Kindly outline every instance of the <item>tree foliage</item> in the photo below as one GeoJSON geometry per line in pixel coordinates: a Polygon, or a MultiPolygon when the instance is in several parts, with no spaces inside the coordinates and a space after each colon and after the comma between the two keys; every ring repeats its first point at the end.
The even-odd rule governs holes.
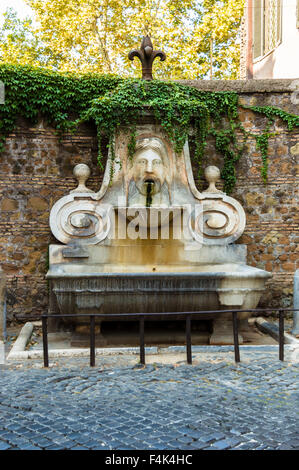
{"type": "Polygon", "coordinates": [[[212,70],[213,78],[237,78],[239,66],[239,29],[245,0],[121,0],[44,0],[26,0],[35,14],[35,24],[28,19],[21,21],[12,12],[6,15],[6,20],[0,34],[0,56],[3,62],[43,65],[62,71],[75,71],[105,73],[115,73],[123,76],[140,77],[140,63],[135,59],[132,64],[128,58],[128,52],[133,48],[139,48],[143,34],[150,33],[155,49],[163,49],[167,55],[167,60],[162,63],[154,62],[154,74],[156,78],[177,79],[188,79],[209,78],[212,70]]]}
{"type": "Polygon", "coordinates": [[[32,24],[32,20],[28,18],[21,20],[17,17],[17,13],[11,8],[8,8],[4,15],[4,21],[2,26],[0,29],[0,55],[2,63],[19,64],[27,64],[46,65],[48,55],[40,40],[39,36],[32,24]]]}

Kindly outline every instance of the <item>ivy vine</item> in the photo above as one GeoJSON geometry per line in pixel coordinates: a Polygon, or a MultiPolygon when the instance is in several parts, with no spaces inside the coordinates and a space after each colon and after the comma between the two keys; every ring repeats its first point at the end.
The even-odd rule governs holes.
{"type": "Polygon", "coordinates": [[[236,165],[242,155],[249,135],[255,138],[257,148],[261,153],[262,160],[261,173],[263,181],[267,180],[269,138],[275,134],[269,131],[275,120],[279,118],[285,122],[289,131],[299,126],[299,116],[288,113],[276,107],[241,106],[267,118],[267,125],[260,135],[248,132],[240,122],[238,96],[236,92],[204,92],[192,87],[172,82],[154,80],[149,82],[136,79],[125,79],[115,76],[61,74],[44,69],[22,66],[2,65],[0,67],[0,79],[5,85],[5,103],[0,105],[0,151],[6,138],[15,128],[18,117],[24,117],[36,124],[41,116],[59,132],[75,132],[80,124],[91,121],[95,123],[99,144],[98,164],[103,169],[103,156],[101,152],[101,143],[103,136],[107,137],[108,147],[114,160],[114,136],[121,126],[127,128],[130,134],[128,149],[129,156],[133,156],[136,142],[136,127],[140,119],[149,111],[153,114],[156,120],[163,128],[172,142],[177,153],[181,152],[187,138],[193,139],[195,148],[193,158],[197,165],[199,179],[202,172],[202,162],[208,138],[214,138],[216,150],[223,155],[223,166],[221,175],[224,181],[224,190],[230,194],[236,184],[236,165]]]}

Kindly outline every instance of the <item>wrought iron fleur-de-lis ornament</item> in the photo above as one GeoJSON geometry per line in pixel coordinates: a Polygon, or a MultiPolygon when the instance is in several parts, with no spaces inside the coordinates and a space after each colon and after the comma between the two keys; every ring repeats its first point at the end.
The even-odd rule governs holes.
{"type": "Polygon", "coordinates": [[[135,49],[129,52],[128,56],[131,61],[136,57],[140,59],[142,66],[142,80],[153,80],[152,69],[153,62],[156,57],[160,57],[160,60],[163,61],[166,59],[166,55],[163,51],[157,50],[158,51],[153,50],[152,42],[149,35],[143,37],[140,49],[139,50],[135,49]]]}

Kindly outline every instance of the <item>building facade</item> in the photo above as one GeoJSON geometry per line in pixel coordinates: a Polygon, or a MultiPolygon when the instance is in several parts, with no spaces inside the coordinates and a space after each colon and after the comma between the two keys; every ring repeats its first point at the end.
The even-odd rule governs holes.
{"type": "Polygon", "coordinates": [[[246,75],[241,78],[265,79],[272,78],[282,79],[287,78],[299,78],[299,62],[298,58],[299,44],[299,0],[247,0],[246,15],[246,39],[243,43],[243,46],[246,50],[246,64],[246,75]]]}

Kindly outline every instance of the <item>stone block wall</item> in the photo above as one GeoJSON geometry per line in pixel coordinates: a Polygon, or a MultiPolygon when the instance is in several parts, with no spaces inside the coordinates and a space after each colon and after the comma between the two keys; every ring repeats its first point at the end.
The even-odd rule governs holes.
{"type": "MultiPolygon", "coordinates": [[[[76,186],[72,173],[73,166],[78,163],[86,163],[91,167],[92,175],[88,182],[90,189],[98,190],[103,176],[97,165],[97,145],[96,130],[91,126],[80,129],[74,136],[66,135],[61,138],[43,122],[34,127],[28,122],[20,121],[16,129],[7,139],[4,152],[0,153],[0,262],[7,278],[7,314],[10,319],[25,315],[32,319],[48,309],[48,291],[46,279],[48,245],[56,242],[49,229],[49,212],[54,203],[76,186]]],[[[268,184],[263,184],[260,174],[261,159],[253,138],[248,140],[245,152],[238,165],[238,182],[232,195],[244,206],[247,218],[247,224],[244,234],[237,242],[248,245],[248,264],[273,272],[273,279],[268,282],[266,291],[259,306],[288,306],[292,304],[293,275],[298,266],[299,223],[298,210],[298,174],[299,134],[298,129],[288,132],[284,124],[278,120],[274,130],[276,135],[270,138],[268,184]]],[[[221,81],[181,82],[208,91],[236,90],[239,94],[241,104],[277,106],[291,113],[299,114],[299,106],[291,101],[290,80],[252,80],[248,81],[221,81]]],[[[240,108],[240,117],[246,128],[257,132],[265,127],[265,118],[240,108]]],[[[211,164],[222,165],[221,157],[216,153],[212,141],[207,147],[204,165],[211,164]]]]}

